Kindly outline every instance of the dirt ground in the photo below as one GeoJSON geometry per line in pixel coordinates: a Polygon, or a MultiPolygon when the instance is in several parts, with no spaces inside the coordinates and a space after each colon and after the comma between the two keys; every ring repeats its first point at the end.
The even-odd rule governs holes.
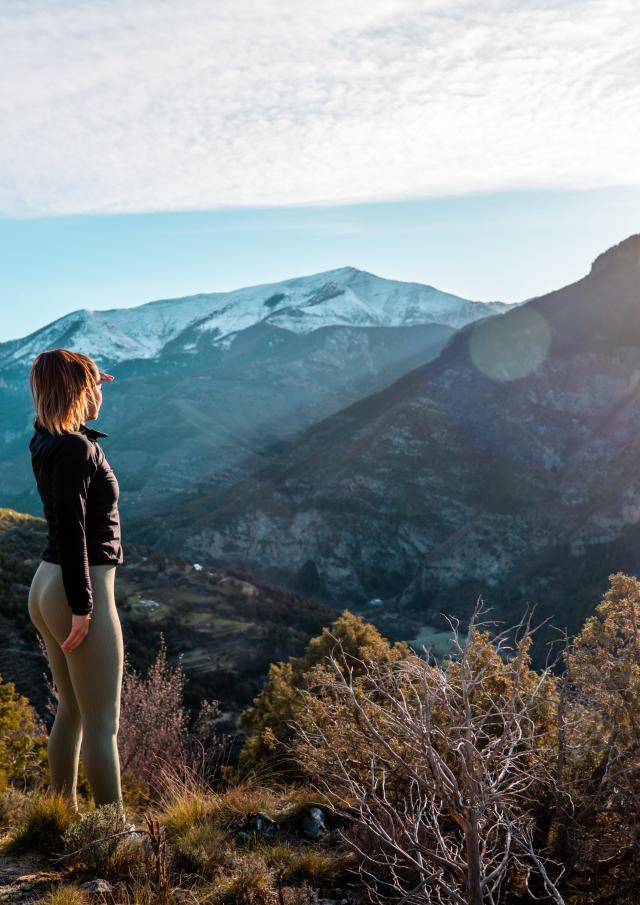
{"type": "Polygon", "coordinates": [[[0,903],[11,903],[11,905],[29,905],[38,901],[43,897],[64,878],[64,872],[52,868],[36,856],[29,854],[18,855],[8,854],[3,848],[9,836],[0,837],[0,903]]]}

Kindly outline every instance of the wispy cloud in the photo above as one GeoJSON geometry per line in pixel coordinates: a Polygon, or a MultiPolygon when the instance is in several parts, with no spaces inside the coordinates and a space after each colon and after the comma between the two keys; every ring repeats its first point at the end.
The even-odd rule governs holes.
{"type": "Polygon", "coordinates": [[[640,7],[635,0],[389,0],[233,0],[80,0],[8,0],[0,6],[0,113],[3,135],[0,145],[0,212],[9,215],[322,204],[523,187],[587,187],[640,184],[640,7]]]}

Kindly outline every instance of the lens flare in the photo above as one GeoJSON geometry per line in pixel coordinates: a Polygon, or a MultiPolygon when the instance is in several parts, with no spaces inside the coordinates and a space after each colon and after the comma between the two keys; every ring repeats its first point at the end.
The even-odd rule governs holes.
{"type": "Polygon", "coordinates": [[[548,353],[551,337],[550,328],[545,318],[537,311],[528,305],[511,310],[508,314],[482,319],[474,324],[468,340],[470,358],[478,370],[495,381],[512,381],[529,375],[544,361],[548,353]]]}

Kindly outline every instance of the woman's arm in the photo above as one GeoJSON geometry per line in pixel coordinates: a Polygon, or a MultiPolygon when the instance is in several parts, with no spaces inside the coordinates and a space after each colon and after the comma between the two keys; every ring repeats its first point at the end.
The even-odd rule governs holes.
{"type": "Polygon", "coordinates": [[[52,468],[51,485],[57,529],[56,540],[64,587],[72,613],[72,632],[62,646],[66,650],[78,645],[67,646],[75,634],[81,633],[79,643],[88,631],[93,605],[93,593],[89,568],[86,535],[86,513],[89,484],[97,469],[94,447],[92,442],[76,434],[69,434],[60,447],[52,468]]]}

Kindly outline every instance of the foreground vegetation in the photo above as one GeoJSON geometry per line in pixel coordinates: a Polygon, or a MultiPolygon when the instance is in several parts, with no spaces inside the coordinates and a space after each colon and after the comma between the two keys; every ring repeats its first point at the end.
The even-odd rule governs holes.
{"type": "Polygon", "coordinates": [[[84,805],[79,819],[58,796],[48,794],[43,739],[27,703],[8,684],[0,685],[0,761],[3,770],[0,821],[6,852],[40,852],[63,871],[57,885],[35,902],[84,903],[93,895],[81,885],[96,877],[109,883],[102,900],[123,903],[207,902],[288,905],[326,898],[347,902],[456,903],[460,905],[499,905],[534,901],[592,905],[640,902],[635,874],[640,848],[640,581],[617,573],[592,618],[543,670],[532,669],[530,655],[534,631],[526,622],[505,633],[487,624],[480,605],[463,631],[452,621],[452,657],[441,662],[402,643],[389,644],[375,628],[347,612],[310,642],[304,656],[272,665],[266,683],[241,721],[246,737],[238,765],[227,764],[225,743],[215,732],[215,702],[203,702],[198,719],[188,722],[181,707],[182,673],[168,666],[163,650],[147,676],[130,675],[123,691],[123,721],[119,735],[127,814],[136,818],[135,832],[124,828],[113,810],[84,805]]]}

